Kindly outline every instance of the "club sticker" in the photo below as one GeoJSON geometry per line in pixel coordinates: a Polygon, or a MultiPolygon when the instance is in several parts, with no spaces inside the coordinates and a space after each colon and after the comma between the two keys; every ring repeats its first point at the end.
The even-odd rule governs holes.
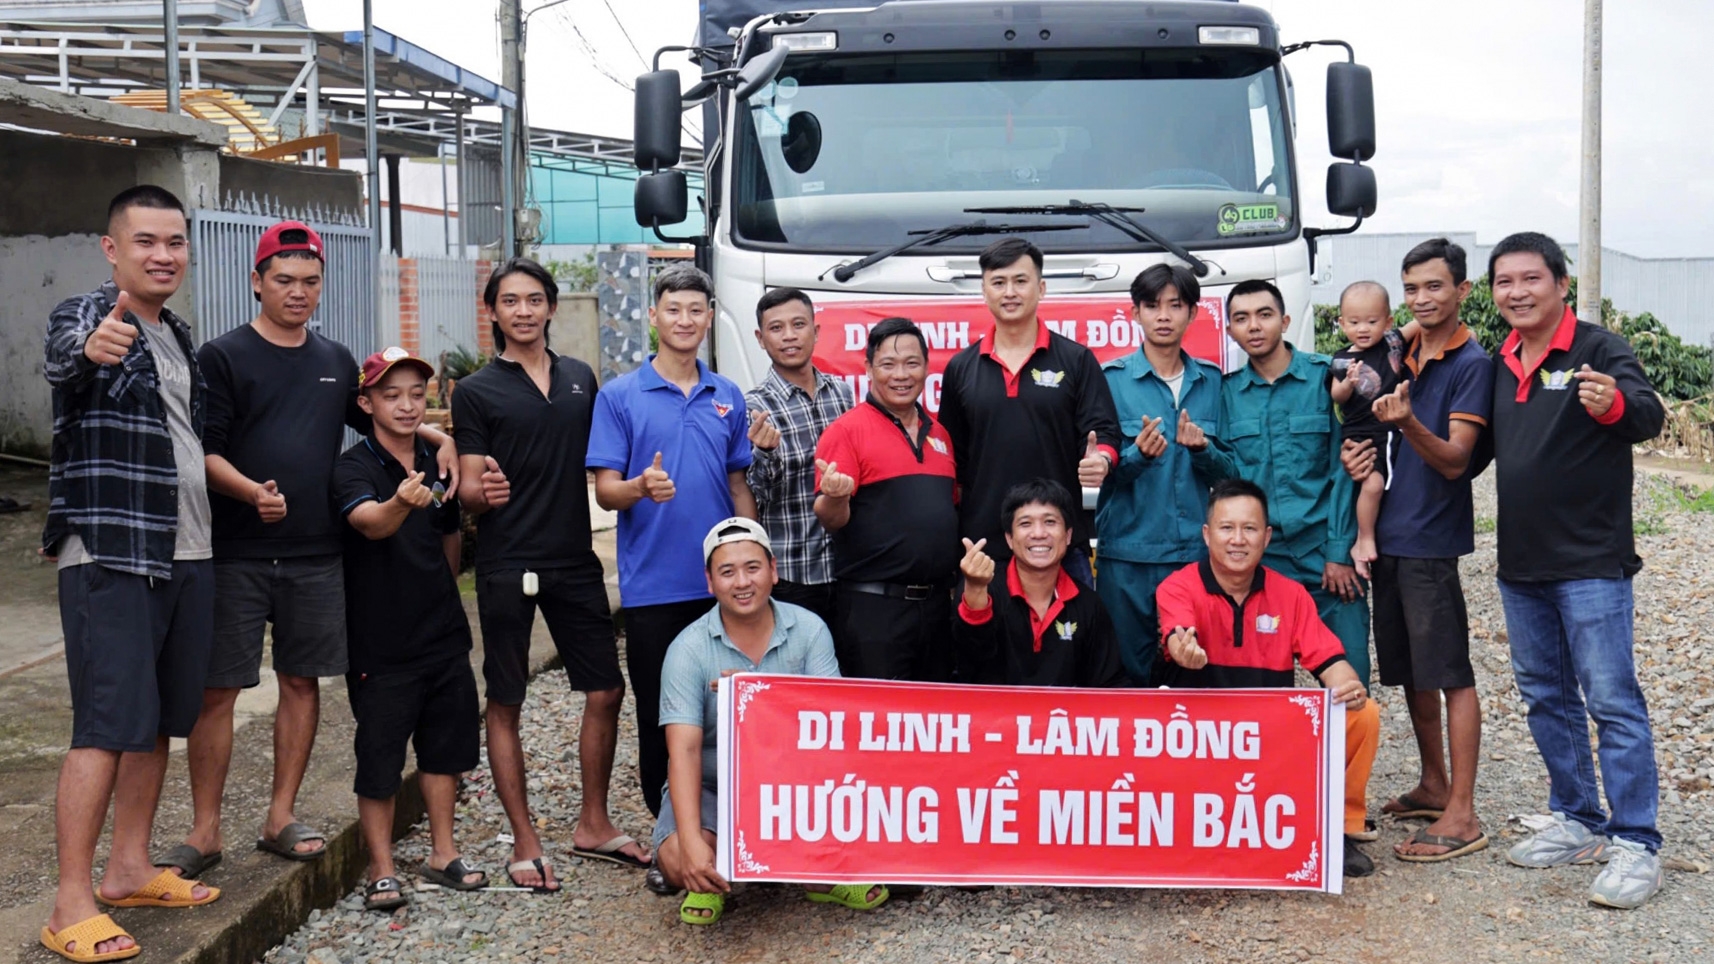
{"type": "Polygon", "coordinates": [[[1227,236],[1282,231],[1288,227],[1288,221],[1282,214],[1277,203],[1264,203],[1243,205],[1228,203],[1219,208],[1217,232],[1222,236],[1227,236]]]}

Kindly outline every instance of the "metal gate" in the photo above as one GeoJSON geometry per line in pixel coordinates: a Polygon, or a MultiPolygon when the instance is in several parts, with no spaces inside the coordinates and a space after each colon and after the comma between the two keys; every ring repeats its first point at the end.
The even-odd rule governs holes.
{"type": "MultiPolygon", "coordinates": [[[[258,310],[250,282],[256,246],[265,230],[291,214],[258,215],[199,209],[191,212],[191,271],[193,311],[200,340],[206,341],[251,322],[258,310]]],[[[321,235],[326,247],[323,289],[318,310],[309,327],[324,336],[345,345],[356,359],[367,357],[381,341],[373,309],[375,280],[370,275],[370,236],[366,228],[305,221],[321,235]]]]}
{"type": "Polygon", "coordinates": [[[459,259],[417,258],[420,347],[420,356],[439,367],[443,353],[459,348],[474,352],[478,347],[477,291],[475,262],[459,259]]]}

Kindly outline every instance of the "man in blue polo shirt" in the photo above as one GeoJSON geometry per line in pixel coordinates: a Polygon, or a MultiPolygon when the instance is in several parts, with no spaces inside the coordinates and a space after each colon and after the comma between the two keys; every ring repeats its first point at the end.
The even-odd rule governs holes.
{"type": "MultiPolygon", "coordinates": [[[[1420,755],[1421,773],[1418,785],[1383,806],[1383,812],[1432,818],[1433,822],[1394,848],[1399,859],[1415,862],[1443,861],[1484,849],[1489,844],[1473,808],[1481,718],[1469,650],[1468,621],[1457,559],[1473,551],[1473,503],[1467,468],[1492,408],[1492,362],[1459,318],[1459,305],[1470,290],[1464,249],[1441,237],[1413,247],[1402,262],[1405,299],[1415,321],[1403,331],[1409,341],[1405,361],[1409,377],[1392,392],[1373,401],[1377,419],[1398,428],[1405,443],[1398,448],[1376,526],[1378,556],[1372,567],[1374,640],[1382,685],[1403,686],[1420,755]],[[1444,693],[1449,754],[1443,750],[1440,705],[1444,693]]],[[[1373,442],[1347,443],[1355,452],[1367,452],[1373,442]]]]}
{"type": "Polygon", "coordinates": [[[696,355],[712,321],[713,281],[703,272],[686,264],[666,270],[656,279],[650,318],[659,340],[659,352],[638,370],[614,380],[598,394],[586,463],[596,476],[596,500],[603,508],[619,513],[618,558],[628,668],[638,713],[639,777],[649,811],[659,815],[668,762],[666,742],[659,724],[661,666],[671,641],[712,605],[697,541],[716,521],[736,515],[756,519],[757,510],[745,477],[752,455],[744,395],[735,383],[711,371],[696,355]]]}

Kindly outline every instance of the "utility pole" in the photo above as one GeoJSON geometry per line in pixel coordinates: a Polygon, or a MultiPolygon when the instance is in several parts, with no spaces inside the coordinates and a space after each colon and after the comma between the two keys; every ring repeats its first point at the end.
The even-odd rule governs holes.
{"type": "Polygon", "coordinates": [[[371,300],[371,339],[378,340],[381,329],[381,320],[388,312],[382,301],[381,268],[381,224],[378,135],[376,126],[378,107],[372,0],[363,0],[363,56],[365,99],[365,156],[367,164],[366,182],[370,239],[369,264],[371,300]]]}
{"type": "Polygon", "coordinates": [[[179,114],[181,109],[180,98],[180,60],[178,36],[177,0],[164,0],[164,38],[166,50],[165,77],[166,113],[173,115],[179,114]]]}
{"type": "Polygon", "coordinates": [[[1580,206],[1577,315],[1582,320],[1601,325],[1601,275],[1602,253],[1601,243],[1602,61],[1602,32],[1603,0],[1585,0],[1580,206]]]}
{"type": "Polygon", "coordinates": [[[511,191],[503,191],[502,224],[505,254],[509,257],[521,251],[526,242],[519,237],[516,197],[523,192],[521,178],[527,176],[527,130],[523,125],[524,103],[524,42],[521,0],[500,0],[500,24],[503,86],[514,93],[516,106],[503,112],[510,124],[502,124],[508,134],[502,146],[502,182],[512,186],[511,191]]]}

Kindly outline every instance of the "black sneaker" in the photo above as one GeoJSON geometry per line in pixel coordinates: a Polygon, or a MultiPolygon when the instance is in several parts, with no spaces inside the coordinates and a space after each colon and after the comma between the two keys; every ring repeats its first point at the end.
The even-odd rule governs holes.
{"type": "Polygon", "coordinates": [[[673,897],[679,892],[679,888],[674,887],[666,881],[663,874],[658,866],[650,866],[645,874],[644,881],[646,889],[659,896],[666,897],[673,897]]]}
{"type": "Polygon", "coordinates": [[[1375,872],[1375,866],[1371,858],[1359,849],[1357,841],[1347,834],[1344,839],[1343,876],[1348,877],[1365,877],[1371,875],[1375,872]]]}

